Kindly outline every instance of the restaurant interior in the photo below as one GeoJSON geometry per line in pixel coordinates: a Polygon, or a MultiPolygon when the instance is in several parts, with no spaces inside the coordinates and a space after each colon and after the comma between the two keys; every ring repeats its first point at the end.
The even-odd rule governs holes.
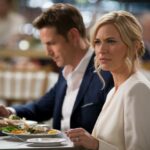
{"type": "Polygon", "coordinates": [[[32,26],[32,22],[36,16],[46,9],[54,3],[62,2],[63,3],[70,3],[76,6],[81,12],[83,16],[85,24],[87,28],[87,32],[88,34],[91,27],[98,17],[107,12],[110,11],[122,9],[123,10],[127,10],[135,14],[141,22],[143,26],[144,30],[143,34],[144,40],[146,47],[146,53],[141,59],[141,70],[144,72],[148,79],[150,79],[150,3],[143,0],[102,0],[62,0],[7,0],[10,2],[7,4],[3,4],[5,0],[0,0],[0,103],[8,106],[14,104],[26,103],[26,102],[35,100],[39,97],[43,95],[47,90],[53,86],[56,81],[58,77],[58,69],[56,65],[46,54],[44,48],[41,43],[39,38],[39,34],[37,30],[32,26]],[[11,18],[7,18],[7,13],[10,13],[11,18]]]}

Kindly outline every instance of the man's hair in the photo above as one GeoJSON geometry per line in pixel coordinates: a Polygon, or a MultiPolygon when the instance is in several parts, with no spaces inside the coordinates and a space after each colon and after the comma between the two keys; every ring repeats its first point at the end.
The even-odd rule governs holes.
{"type": "Polygon", "coordinates": [[[38,29],[42,29],[44,27],[55,27],[58,34],[60,34],[65,37],[67,37],[67,35],[68,31],[72,28],[76,28],[79,32],[81,36],[81,37],[85,38],[86,36],[86,29],[84,24],[83,19],[78,9],[77,9],[73,6],[70,4],[57,3],[57,4],[52,5],[50,8],[45,11],[33,21],[33,25],[38,29]]]}

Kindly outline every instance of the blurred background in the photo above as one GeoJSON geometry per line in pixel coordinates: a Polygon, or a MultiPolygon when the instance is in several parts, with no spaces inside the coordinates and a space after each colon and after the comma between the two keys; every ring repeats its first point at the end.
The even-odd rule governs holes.
{"type": "Polygon", "coordinates": [[[3,103],[7,105],[22,103],[32,100],[36,99],[43,94],[54,84],[57,79],[58,75],[57,76],[58,69],[55,64],[46,56],[43,48],[40,41],[38,31],[32,26],[32,22],[36,16],[37,16],[44,10],[55,3],[70,3],[76,6],[80,11],[82,13],[87,30],[87,34],[94,22],[103,14],[115,10],[126,10],[135,14],[141,23],[144,29],[143,36],[146,48],[146,53],[141,59],[142,68],[146,76],[150,79],[150,18],[150,2],[147,0],[0,0],[0,103],[3,103]]]}

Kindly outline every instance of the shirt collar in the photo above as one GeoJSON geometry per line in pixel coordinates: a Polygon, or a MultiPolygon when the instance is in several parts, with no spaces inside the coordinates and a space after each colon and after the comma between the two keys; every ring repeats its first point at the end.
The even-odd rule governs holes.
{"type": "Polygon", "coordinates": [[[79,73],[83,74],[85,71],[90,60],[90,59],[92,56],[94,52],[95,51],[91,48],[90,47],[84,56],[76,67],[72,72],[68,73],[67,74],[66,68],[65,66],[62,72],[65,79],[67,80],[68,77],[71,77],[75,75],[75,74],[79,74],[79,73]]]}

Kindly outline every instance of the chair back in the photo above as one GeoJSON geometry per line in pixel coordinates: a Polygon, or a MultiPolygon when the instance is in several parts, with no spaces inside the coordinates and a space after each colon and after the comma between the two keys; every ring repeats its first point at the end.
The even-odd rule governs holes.
{"type": "Polygon", "coordinates": [[[59,76],[55,73],[51,72],[47,73],[46,71],[6,71],[2,70],[4,71],[0,71],[0,99],[4,99],[7,105],[11,105],[14,102],[21,103],[25,103],[28,101],[29,101],[40,98],[47,90],[53,86],[56,81],[58,77],[59,76]]]}

